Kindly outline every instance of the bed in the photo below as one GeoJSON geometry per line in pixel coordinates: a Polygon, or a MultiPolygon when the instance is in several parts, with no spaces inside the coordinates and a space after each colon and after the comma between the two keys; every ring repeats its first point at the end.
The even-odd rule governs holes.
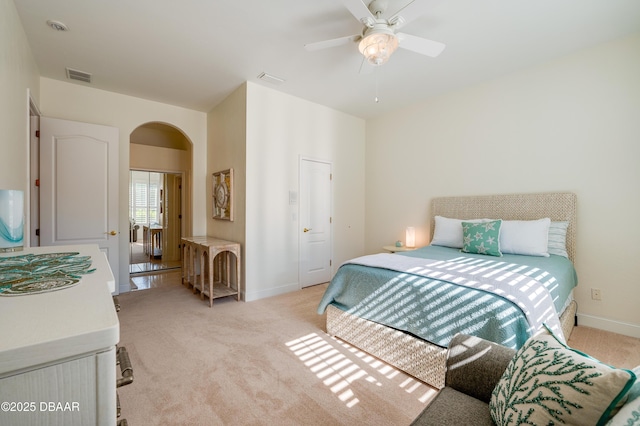
{"type": "Polygon", "coordinates": [[[437,388],[444,386],[446,348],[451,338],[458,332],[475,335],[516,349],[544,323],[554,327],[556,333],[568,340],[575,320],[576,304],[573,298],[573,289],[577,283],[575,268],[576,196],[572,192],[461,197],[441,197],[433,199],[431,205],[431,245],[413,251],[394,254],[379,254],[353,259],[340,267],[328,287],[318,307],[318,313],[327,313],[327,332],[373,355],[437,388]],[[457,245],[462,243],[466,249],[474,230],[494,227],[501,227],[500,242],[501,256],[490,256],[485,253],[482,241],[471,250],[479,253],[464,253],[457,245]],[[540,248],[540,230],[550,228],[554,230],[544,234],[544,249],[540,248]],[[460,219],[475,222],[464,225],[472,231],[462,233],[460,219]]]}

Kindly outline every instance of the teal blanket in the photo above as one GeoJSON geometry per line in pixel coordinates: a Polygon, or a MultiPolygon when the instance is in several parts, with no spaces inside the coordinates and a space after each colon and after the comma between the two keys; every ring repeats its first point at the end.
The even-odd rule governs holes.
{"type": "MultiPolygon", "coordinates": [[[[326,291],[318,307],[318,313],[324,313],[328,303],[359,317],[410,333],[439,346],[446,347],[453,336],[459,332],[478,336],[514,348],[519,348],[533,332],[521,307],[507,299],[479,289],[456,284],[457,279],[452,276],[432,278],[421,275],[353,264],[346,264],[340,267],[326,291]]],[[[480,262],[488,268],[504,271],[513,271],[533,278],[544,285],[549,292],[558,311],[562,308],[571,290],[577,283],[575,269],[567,259],[557,256],[547,258],[511,255],[495,258],[487,256],[462,254],[457,249],[429,246],[403,255],[458,262],[480,262]]]]}

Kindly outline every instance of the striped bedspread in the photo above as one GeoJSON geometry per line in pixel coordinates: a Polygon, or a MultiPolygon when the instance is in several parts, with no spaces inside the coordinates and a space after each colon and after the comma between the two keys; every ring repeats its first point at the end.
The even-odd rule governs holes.
{"type": "MultiPolygon", "coordinates": [[[[460,332],[478,336],[517,349],[545,323],[558,335],[563,337],[554,302],[558,298],[549,292],[564,286],[553,275],[537,266],[532,267],[498,258],[461,256],[458,251],[458,256],[447,259],[431,259],[393,254],[380,254],[356,258],[341,266],[326,291],[318,307],[318,312],[323,313],[329,303],[351,314],[413,334],[430,342],[445,347],[456,333],[460,332]]],[[[572,289],[576,282],[568,284],[572,289]]]]}

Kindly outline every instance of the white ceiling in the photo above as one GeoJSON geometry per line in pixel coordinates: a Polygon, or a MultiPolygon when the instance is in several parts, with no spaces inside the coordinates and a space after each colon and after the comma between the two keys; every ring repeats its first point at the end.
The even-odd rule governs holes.
{"type": "MultiPolygon", "coordinates": [[[[554,59],[595,44],[640,31],[640,0],[415,0],[434,3],[431,11],[401,28],[403,32],[442,42],[448,46],[438,58],[430,58],[399,48],[387,63],[370,74],[359,74],[362,60],[355,43],[313,52],[306,51],[303,44],[359,33],[362,27],[339,0],[59,0],[14,0],[41,75],[53,79],[66,80],[65,67],[92,73],[92,87],[208,112],[245,81],[253,82],[364,118],[371,118],[440,93],[492,78],[554,59]],[[257,79],[262,71],[287,81],[277,86],[257,79]],[[55,31],[45,24],[48,19],[61,21],[69,27],[67,32],[55,31]]],[[[389,12],[395,12],[410,0],[389,0],[389,12]]]]}

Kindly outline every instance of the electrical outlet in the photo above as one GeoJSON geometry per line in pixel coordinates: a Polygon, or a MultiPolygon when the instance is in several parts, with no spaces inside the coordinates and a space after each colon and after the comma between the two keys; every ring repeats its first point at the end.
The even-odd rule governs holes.
{"type": "Polygon", "coordinates": [[[596,288],[592,288],[591,291],[591,296],[593,300],[602,300],[601,294],[601,290],[596,288]]]}

